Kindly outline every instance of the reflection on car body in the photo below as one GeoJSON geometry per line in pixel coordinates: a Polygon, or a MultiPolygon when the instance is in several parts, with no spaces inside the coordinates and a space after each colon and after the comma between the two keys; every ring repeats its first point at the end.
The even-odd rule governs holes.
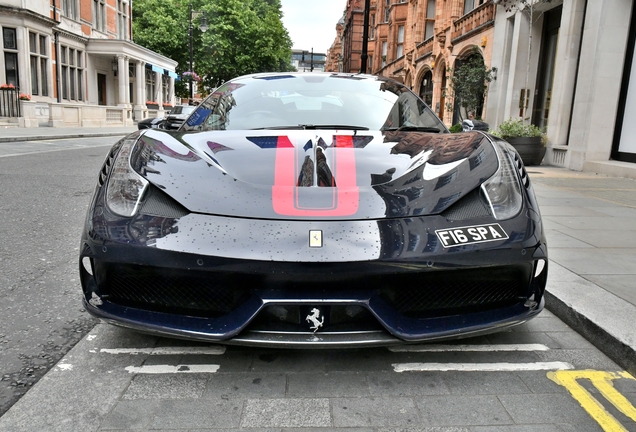
{"type": "Polygon", "coordinates": [[[163,117],[160,117],[156,118],[147,118],[139,121],[137,124],[139,130],[146,129],[163,129],[165,125],[165,121],[163,117]]]}
{"type": "Polygon", "coordinates": [[[127,136],[113,147],[103,166],[82,237],[80,268],[85,306],[90,313],[117,325],[163,335],[236,344],[309,347],[379,345],[465,337],[499,330],[529,320],[542,310],[547,273],[547,249],[540,215],[529,178],[515,150],[504,141],[477,130],[453,135],[417,96],[397,82],[375,76],[342,74],[255,74],[228,81],[202,102],[177,131],[147,130],[127,136]]]}
{"type": "Polygon", "coordinates": [[[197,106],[187,105],[175,105],[172,109],[168,114],[165,119],[166,125],[166,129],[178,129],[188,117],[194,110],[197,106]]]}

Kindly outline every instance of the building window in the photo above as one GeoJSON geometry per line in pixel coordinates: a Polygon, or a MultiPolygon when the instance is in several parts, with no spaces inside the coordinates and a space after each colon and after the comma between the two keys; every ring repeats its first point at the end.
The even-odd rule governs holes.
{"type": "Polygon", "coordinates": [[[128,15],[127,11],[128,11],[128,3],[122,0],[117,0],[117,33],[119,39],[127,39],[128,15]]]}
{"type": "Polygon", "coordinates": [[[104,33],[106,30],[106,9],[105,0],[93,0],[93,18],[94,28],[99,31],[104,33]]]}
{"type": "Polygon", "coordinates": [[[77,20],[77,12],[78,10],[77,5],[77,1],[75,0],[62,0],[61,2],[62,10],[62,14],[67,17],[74,20],[77,20]]]}
{"type": "Polygon", "coordinates": [[[390,0],[385,0],[385,13],[384,22],[388,22],[389,21],[390,13],[390,0]]]}
{"type": "Polygon", "coordinates": [[[468,13],[479,6],[483,4],[486,0],[465,0],[464,5],[464,14],[468,13]]]}
{"type": "Polygon", "coordinates": [[[424,41],[434,36],[435,10],[435,0],[428,0],[427,6],[426,17],[425,32],[424,41]]]}
{"type": "Polygon", "coordinates": [[[388,43],[385,41],[383,42],[382,43],[382,60],[381,67],[385,67],[386,66],[387,56],[388,43]]]}
{"type": "Polygon", "coordinates": [[[5,64],[5,80],[7,84],[11,84],[19,88],[18,73],[18,58],[17,47],[16,28],[8,28],[4,27],[3,32],[4,64],[5,64]]]}
{"type": "Polygon", "coordinates": [[[399,58],[403,56],[404,37],[405,33],[405,27],[403,26],[399,26],[398,28],[397,49],[396,54],[396,58],[399,58]]]}
{"type": "Polygon", "coordinates": [[[162,101],[163,103],[172,102],[168,100],[169,80],[169,75],[162,74],[162,101]]]}
{"type": "Polygon", "coordinates": [[[371,19],[370,20],[371,22],[370,26],[370,30],[369,35],[370,33],[370,39],[374,39],[375,35],[375,15],[371,15],[371,19]]]}
{"type": "Polygon", "coordinates": [[[62,99],[73,101],[84,101],[84,91],[83,86],[84,72],[83,51],[65,46],[61,46],[61,69],[62,99]]]}
{"type": "Polygon", "coordinates": [[[155,74],[150,68],[146,68],[145,72],[146,92],[146,99],[149,101],[156,101],[155,92],[155,74]]]}
{"type": "Polygon", "coordinates": [[[30,64],[31,94],[36,95],[48,96],[48,46],[46,36],[40,35],[36,33],[30,32],[29,37],[30,64]]]}
{"type": "Polygon", "coordinates": [[[429,107],[432,106],[433,88],[432,71],[427,71],[424,76],[421,84],[420,91],[420,97],[429,107]]]}

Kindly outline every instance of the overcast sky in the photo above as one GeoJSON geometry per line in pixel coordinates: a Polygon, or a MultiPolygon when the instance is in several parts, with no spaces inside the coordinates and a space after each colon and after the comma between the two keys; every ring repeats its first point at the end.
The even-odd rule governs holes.
{"type": "Polygon", "coordinates": [[[335,28],[338,21],[342,16],[347,0],[281,0],[283,15],[283,23],[287,29],[292,40],[294,49],[300,49],[310,51],[313,46],[314,52],[325,53],[331,46],[336,36],[335,28]]]}

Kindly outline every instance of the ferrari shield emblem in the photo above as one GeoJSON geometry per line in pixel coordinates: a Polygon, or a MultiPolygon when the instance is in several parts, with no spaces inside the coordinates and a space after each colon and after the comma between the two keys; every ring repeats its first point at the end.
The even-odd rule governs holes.
{"type": "Polygon", "coordinates": [[[311,309],[311,314],[306,317],[306,321],[312,323],[310,324],[314,324],[309,328],[315,332],[324,325],[324,316],[321,317],[320,312],[320,310],[316,308],[311,309]]]}
{"type": "Polygon", "coordinates": [[[312,248],[321,248],[323,245],[322,231],[318,230],[310,230],[309,235],[309,247],[312,248]]]}

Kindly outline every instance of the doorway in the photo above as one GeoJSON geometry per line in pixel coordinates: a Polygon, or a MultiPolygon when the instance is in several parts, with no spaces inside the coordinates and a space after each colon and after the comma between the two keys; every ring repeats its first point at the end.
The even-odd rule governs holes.
{"type": "Polygon", "coordinates": [[[547,128],[553,86],[557,47],[562,11],[562,6],[559,6],[545,13],[539,64],[534,102],[531,123],[544,130],[547,128]]]}
{"type": "Polygon", "coordinates": [[[625,162],[636,163],[636,125],[633,120],[636,116],[636,11],[636,7],[632,7],[632,14],[625,63],[623,67],[623,77],[620,96],[618,106],[618,112],[611,155],[612,159],[625,162]]]}
{"type": "Polygon", "coordinates": [[[107,75],[98,73],[97,76],[97,83],[98,105],[106,105],[106,76],[107,75]]]}

